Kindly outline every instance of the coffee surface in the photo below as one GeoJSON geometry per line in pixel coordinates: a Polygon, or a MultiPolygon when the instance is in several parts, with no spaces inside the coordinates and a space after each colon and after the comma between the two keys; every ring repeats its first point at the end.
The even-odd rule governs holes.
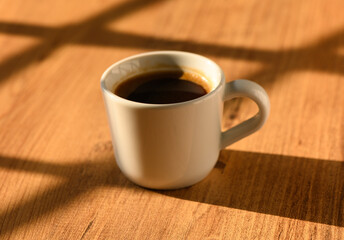
{"type": "Polygon", "coordinates": [[[180,70],[176,71],[151,72],[135,76],[126,80],[115,87],[114,93],[119,96],[135,102],[158,104],[166,104],[182,102],[192,100],[200,97],[204,95],[209,91],[209,87],[204,79],[200,75],[192,73],[187,73],[180,70]]]}

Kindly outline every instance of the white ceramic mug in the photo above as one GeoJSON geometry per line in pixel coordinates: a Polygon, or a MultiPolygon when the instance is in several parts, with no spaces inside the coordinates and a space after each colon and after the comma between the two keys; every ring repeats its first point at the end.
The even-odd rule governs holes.
{"type": "Polygon", "coordinates": [[[120,61],[109,67],[101,77],[101,87],[107,111],[116,161],[123,174],[133,182],[144,187],[156,189],[172,189],[185,187],[195,184],[207,176],[214,166],[218,158],[221,149],[251,134],[261,128],[268,118],[270,105],[268,96],[263,88],[254,82],[246,80],[236,80],[226,84],[224,74],[220,67],[208,58],[192,53],[177,51],[156,51],[133,56],[120,61]],[[176,68],[198,73],[205,77],[211,87],[211,91],[205,95],[196,99],[179,103],[167,104],[150,104],[135,102],[117,96],[112,91],[115,86],[129,77],[146,72],[176,68]],[[258,105],[259,111],[255,116],[224,132],[221,132],[221,123],[223,108],[223,102],[236,97],[249,97],[258,105]]]}

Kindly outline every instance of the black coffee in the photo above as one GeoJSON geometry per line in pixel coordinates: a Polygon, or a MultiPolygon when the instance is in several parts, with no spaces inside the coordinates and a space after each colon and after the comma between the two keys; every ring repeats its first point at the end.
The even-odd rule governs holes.
{"type": "Polygon", "coordinates": [[[135,102],[158,104],[165,104],[182,102],[191,100],[205,95],[210,90],[204,78],[197,74],[185,72],[178,70],[170,71],[151,72],[132,77],[121,83],[115,88],[114,93],[119,96],[135,102]]]}

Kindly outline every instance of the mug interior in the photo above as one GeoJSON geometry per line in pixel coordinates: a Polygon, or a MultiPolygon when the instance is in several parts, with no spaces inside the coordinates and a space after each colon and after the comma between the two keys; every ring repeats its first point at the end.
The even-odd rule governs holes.
{"type": "Polygon", "coordinates": [[[185,72],[190,72],[198,74],[206,80],[210,88],[210,93],[216,89],[224,79],[222,70],[220,68],[216,63],[209,59],[197,54],[179,51],[158,51],[154,52],[150,52],[132,56],[124,59],[110,66],[104,73],[101,79],[101,86],[113,94],[113,90],[118,84],[127,79],[143,73],[168,70],[181,69],[185,72]]]}

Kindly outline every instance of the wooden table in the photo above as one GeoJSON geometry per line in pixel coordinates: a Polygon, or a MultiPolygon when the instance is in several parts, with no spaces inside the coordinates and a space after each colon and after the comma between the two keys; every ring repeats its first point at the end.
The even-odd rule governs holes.
{"type": "MultiPolygon", "coordinates": [[[[0,6],[0,239],[344,239],[344,1],[340,0],[287,0],[283,1],[235,0],[158,1],[136,0],[127,1],[97,0],[22,1],[2,0],[0,6]],[[271,98],[271,114],[267,123],[260,131],[222,151],[215,168],[205,180],[189,188],[172,191],[154,191],[141,188],[128,181],[121,173],[115,162],[105,110],[100,89],[100,76],[109,65],[125,57],[142,52],[163,49],[183,50],[202,54],[216,61],[224,70],[228,81],[240,78],[252,79],[264,87],[271,98]]],[[[250,100],[237,99],[224,104],[224,129],[251,117],[258,110],[250,100]]]]}

